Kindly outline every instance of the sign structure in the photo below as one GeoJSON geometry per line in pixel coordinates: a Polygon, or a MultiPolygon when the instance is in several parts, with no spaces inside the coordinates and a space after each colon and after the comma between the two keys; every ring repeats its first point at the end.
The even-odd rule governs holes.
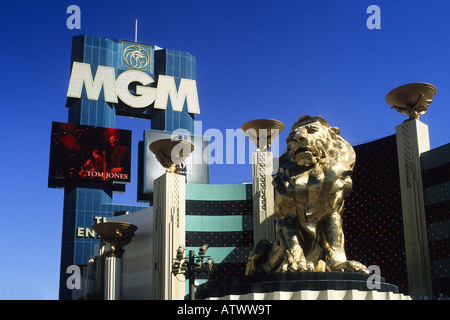
{"type": "MultiPolygon", "coordinates": [[[[99,100],[100,91],[103,90],[104,100],[111,103],[118,103],[120,99],[126,106],[137,109],[146,108],[153,104],[155,109],[166,110],[168,101],[170,99],[173,111],[182,112],[185,101],[187,102],[187,111],[192,114],[200,114],[196,82],[195,80],[181,78],[178,91],[174,77],[162,75],[158,76],[158,84],[156,88],[146,86],[155,82],[154,79],[146,73],[138,70],[129,70],[122,73],[115,80],[115,72],[114,68],[102,66],[98,66],[97,73],[93,77],[90,64],[74,62],[68,89],[67,97],[72,98],[81,98],[83,89],[85,90],[87,99],[92,100],[99,100]],[[130,90],[130,85],[134,83],[139,83],[134,88],[130,90]]],[[[143,67],[147,64],[143,62],[137,64],[143,67]]]]}
{"type": "Polygon", "coordinates": [[[52,129],[51,140],[49,174],[49,187],[56,187],[61,186],[64,180],[80,180],[88,182],[93,181],[112,181],[116,183],[130,183],[131,147],[131,131],[91,126],[85,126],[68,123],[53,122],[52,129]]]}
{"type": "MultiPolygon", "coordinates": [[[[60,285],[60,299],[73,299],[76,293],[66,287],[67,266],[85,264],[98,240],[90,226],[100,219],[104,220],[126,211],[130,213],[145,209],[152,202],[153,180],[162,168],[159,163],[152,164],[148,160],[151,152],[147,145],[144,152],[142,145],[151,139],[146,133],[138,148],[131,146],[131,131],[115,129],[117,115],[150,120],[151,138],[163,133],[167,135],[181,128],[193,135],[195,116],[200,113],[196,81],[196,57],[187,52],[165,49],[149,44],[84,35],[72,37],[71,72],[67,92],[68,123],[57,122],[53,123],[51,141],[51,152],[49,170],[49,187],[64,188],[64,198],[60,285]],[[125,185],[131,181],[131,159],[130,152],[138,149],[138,155],[134,161],[138,161],[138,201],[146,204],[126,205],[113,203],[113,193],[125,191],[125,185]],[[119,166],[113,166],[110,135],[112,131],[117,132],[120,149],[116,157],[127,161],[119,166]],[[144,185],[144,180],[148,183],[150,178],[150,185],[144,185]]],[[[209,183],[209,164],[190,165],[186,163],[185,175],[189,183],[209,183]]],[[[197,152],[202,150],[207,143],[201,139],[200,143],[194,142],[197,152]]]]}

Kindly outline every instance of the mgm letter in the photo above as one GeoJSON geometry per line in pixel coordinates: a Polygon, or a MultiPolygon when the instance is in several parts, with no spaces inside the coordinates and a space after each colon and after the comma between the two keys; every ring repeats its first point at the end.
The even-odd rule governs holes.
{"type": "Polygon", "coordinates": [[[342,221],[344,209],[344,199],[352,189],[351,173],[355,163],[355,153],[351,145],[341,137],[339,128],[332,127],[320,116],[313,117],[304,115],[294,124],[287,139],[287,148],[280,158],[278,173],[274,174],[275,200],[276,241],[272,243],[264,239],[259,242],[250,256],[246,269],[246,275],[261,273],[315,271],[342,271],[368,273],[367,267],[356,261],[348,261],[345,254],[342,221]]]}

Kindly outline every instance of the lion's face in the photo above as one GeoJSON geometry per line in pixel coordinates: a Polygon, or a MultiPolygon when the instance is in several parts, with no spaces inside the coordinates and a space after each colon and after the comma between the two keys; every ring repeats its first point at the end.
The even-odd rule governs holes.
{"type": "Polygon", "coordinates": [[[330,138],[329,129],[317,121],[305,124],[294,129],[292,131],[287,139],[287,143],[291,150],[291,161],[297,163],[298,166],[311,166],[316,164],[319,160],[321,158],[326,156],[326,150],[328,149],[330,142],[330,138]]]}

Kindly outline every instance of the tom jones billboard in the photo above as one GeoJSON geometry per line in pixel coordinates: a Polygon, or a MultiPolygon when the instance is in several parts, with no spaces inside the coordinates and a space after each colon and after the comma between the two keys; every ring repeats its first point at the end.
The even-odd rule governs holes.
{"type": "Polygon", "coordinates": [[[50,153],[49,178],[49,187],[63,187],[66,180],[101,181],[111,181],[117,183],[130,183],[131,149],[131,131],[112,128],[106,128],[94,126],[87,126],[68,123],[53,122],[52,127],[50,153]]]}

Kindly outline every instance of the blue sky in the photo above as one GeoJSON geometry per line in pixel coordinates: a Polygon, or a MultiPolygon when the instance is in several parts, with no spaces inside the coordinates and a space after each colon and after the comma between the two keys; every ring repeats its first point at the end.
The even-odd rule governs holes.
{"type": "MultiPolygon", "coordinates": [[[[84,34],[116,39],[134,40],[134,20],[138,18],[138,40],[165,48],[191,52],[197,59],[197,83],[201,112],[197,119],[202,121],[204,129],[237,129],[246,121],[259,118],[273,118],[282,121],[288,127],[281,135],[281,152],[290,127],[302,114],[321,115],[332,125],[340,127],[342,136],[354,145],[395,134],[395,127],[407,118],[386,105],[385,96],[392,88],[411,82],[428,82],[437,86],[437,94],[427,113],[419,119],[429,126],[431,148],[450,142],[448,103],[450,99],[450,26],[448,22],[449,2],[444,0],[348,1],[265,1],[199,1],[158,0],[152,1],[76,1],[1,1],[0,6],[0,28],[2,43],[0,53],[2,64],[0,82],[2,116],[0,120],[2,160],[0,193],[3,229],[0,235],[2,246],[0,269],[0,299],[57,299],[58,292],[63,200],[63,190],[47,189],[51,121],[66,122],[68,117],[65,105],[69,78],[71,42],[74,35],[84,34]],[[77,4],[81,10],[81,30],[69,30],[66,26],[67,6],[77,4]],[[374,4],[381,8],[381,29],[370,30],[366,27],[367,7],[374,4]]],[[[251,179],[250,165],[214,165],[211,170],[211,183],[240,183],[251,179]]],[[[151,125],[148,121],[117,117],[117,128],[132,129],[134,143],[141,139],[143,130],[151,125]]],[[[135,175],[125,194],[114,198],[115,203],[135,204],[135,175]]]]}

